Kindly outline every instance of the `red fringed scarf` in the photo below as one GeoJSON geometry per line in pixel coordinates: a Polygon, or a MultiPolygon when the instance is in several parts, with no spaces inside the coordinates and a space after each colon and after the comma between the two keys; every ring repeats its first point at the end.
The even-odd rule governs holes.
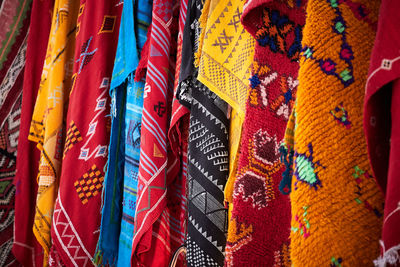
{"type": "Polygon", "coordinates": [[[298,59],[301,47],[301,36],[302,26],[305,22],[305,8],[289,0],[292,4],[280,2],[249,0],[245,6],[242,18],[243,25],[254,37],[256,41],[252,75],[250,79],[251,86],[248,97],[240,151],[240,155],[237,176],[234,187],[232,216],[230,220],[226,252],[226,266],[290,266],[289,243],[291,212],[290,204],[288,196],[278,192],[284,166],[279,159],[279,147],[283,138],[288,118],[294,102],[297,85],[298,59]]]}
{"type": "Polygon", "coordinates": [[[94,255],[98,239],[101,214],[101,196],[108,150],[110,127],[110,122],[108,117],[110,104],[109,89],[117,45],[119,24],[122,5],[118,5],[118,0],[109,1],[81,0],[77,22],[75,53],[73,72],[73,82],[70,95],[66,124],[66,132],[59,191],[53,216],[52,233],[53,246],[49,265],[58,265],[60,260],[67,266],[92,266],[91,261],[94,255]]]}

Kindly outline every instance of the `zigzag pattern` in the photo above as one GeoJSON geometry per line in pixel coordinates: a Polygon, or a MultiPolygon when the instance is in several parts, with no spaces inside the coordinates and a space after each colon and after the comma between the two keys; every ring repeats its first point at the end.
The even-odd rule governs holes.
{"type": "Polygon", "coordinates": [[[188,219],[191,223],[198,231],[200,233],[212,244],[220,251],[223,252],[224,250],[223,246],[217,244],[217,240],[213,240],[212,235],[209,235],[206,230],[201,227],[192,216],[189,216],[188,219]]]}
{"type": "Polygon", "coordinates": [[[20,48],[18,52],[6,74],[1,84],[0,85],[0,108],[4,103],[6,99],[9,92],[13,87],[19,75],[25,64],[25,57],[27,45],[26,44],[26,39],[25,39],[23,44],[20,48]]]}
{"type": "Polygon", "coordinates": [[[57,202],[57,205],[53,215],[53,227],[56,234],[58,241],[63,245],[61,246],[69,257],[71,261],[74,266],[91,266],[91,255],[87,253],[84,249],[83,245],[78,239],[77,234],[72,225],[68,220],[59,206],[61,202],[57,202]]]}
{"type": "Polygon", "coordinates": [[[192,105],[194,106],[192,107],[198,106],[198,107],[202,112],[206,114],[206,116],[210,117],[210,121],[216,120],[215,121],[215,125],[220,125],[220,129],[224,131],[225,134],[229,133],[228,132],[226,126],[217,118],[206,109],[200,102],[195,99],[193,99],[192,105]]]}

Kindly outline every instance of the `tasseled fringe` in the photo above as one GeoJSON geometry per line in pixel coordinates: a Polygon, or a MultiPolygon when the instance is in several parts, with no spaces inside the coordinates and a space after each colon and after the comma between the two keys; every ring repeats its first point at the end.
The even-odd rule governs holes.
{"type": "Polygon", "coordinates": [[[202,48],[204,40],[206,27],[207,26],[207,22],[209,15],[210,4],[211,0],[206,0],[203,7],[202,13],[199,19],[199,27],[201,31],[200,33],[198,49],[199,50],[195,51],[194,58],[194,65],[197,69],[199,67],[201,55],[202,53],[202,48]]]}
{"type": "Polygon", "coordinates": [[[286,169],[285,170],[282,174],[282,179],[279,185],[279,189],[281,193],[286,195],[290,193],[291,192],[292,172],[292,168],[294,152],[291,148],[289,152],[289,150],[285,143],[281,143],[283,144],[280,146],[279,150],[281,154],[280,158],[281,162],[285,165],[286,169]]]}
{"type": "Polygon", "coordinates": [[[96,266],[115,266],[117,257],[117,253],[115,252],[108,252],[103,250],[99,248],[99,242],[97,247],[96,252],[92,261],[96,266]]]}
{"type": "Polygon", "coordinates": [[[386,251],[385,252],[385,247],[383,242],[384,241],[380,240],[380,245],[382,246],[383,254],[384,255],[380,256],[375,260],[374,261],[374,265],[377,267],[384,267],[389,265],[392,266],[398,266],[395,264],[400,263],[400,244],[392,247],[386,251]]]}

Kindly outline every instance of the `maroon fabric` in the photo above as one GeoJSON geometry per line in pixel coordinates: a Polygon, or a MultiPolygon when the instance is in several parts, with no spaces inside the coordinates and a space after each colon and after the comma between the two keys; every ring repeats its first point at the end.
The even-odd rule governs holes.
{"type": "Polygon", "coordinates": [[[18,261],[25,266],[39,266],[43,265],[43,251],[32,232],[35,209],[34,211],[37,191],[37,186],[36,179],[38,170],[39,152],[34,143],[28,141],[28,134],[34,106],[41,76],[51,24],[51,17],[54,1],[52,0],[45,0],[41,1],[34,1],[32,6],[30,27],[28,39],[23,87],[23,91],[20,132],[18,144],[18,151],[17,170],[14,182],[16,186],[15,213],[15,224],[13,252],[18,261]]]}
{"type": "Polygon", "coordinates": [[[364,111],[364,128],[367,140],[370,161],[377,181],[385,195],[384,221],[381,245],[382,247],[381,256],[376,262],[380,267],[384,264],[400,265],[400,189],[400,176],[397,171],[400,166],[400,67],[400,40],[398,15],[400,11],[400,2],[396,0],[383,0],[380,9],[378,29],[371,57],[369,74],[366,86],[366,93],[364,111]]]}

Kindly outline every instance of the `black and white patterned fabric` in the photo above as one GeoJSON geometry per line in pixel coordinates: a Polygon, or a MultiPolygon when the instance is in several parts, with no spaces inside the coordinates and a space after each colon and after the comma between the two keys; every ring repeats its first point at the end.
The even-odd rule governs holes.
{"type": "Polygon", "coordinates": [[[224,204],[224,196],[223,192],[229,173],[228,166],[229,162],[228,143],[229,121],[227,117],[228,105],[202,84],[198,82],[197,86],[192,87],[192,100],[190,116],[188,160],[188,224],[186,244],[187,248],[187,260],[188,266],[224,266],[224,253],[228,223],[228,214],[224,204]]]}

